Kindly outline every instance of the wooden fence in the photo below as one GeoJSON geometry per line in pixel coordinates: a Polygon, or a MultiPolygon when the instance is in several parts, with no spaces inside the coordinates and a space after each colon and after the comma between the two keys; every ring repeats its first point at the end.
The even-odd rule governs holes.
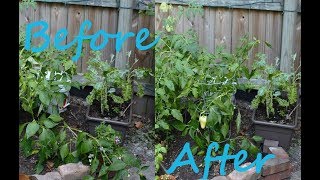
{"type": "MultiPolygon", "coordinates": [[[[19,25],[40,20],[46,21],[49,25],[48,33],[52,40],[59,28],[67,28],[69,33],[65,43],[71,42],[78,33],[80,26],[84,20],[90,20],[92,23],[92,27],[88,33],[88,34],[92,34],[101,29],[109,33],[116,33],[119,31],[123,33],[128,33],[118,29],[119,10],[117,7],[116,0],[102,1],[105,3],[99,4],[93,4],[99,1],[83,1],[86,3],[80,3],[69,1],[72,3],[65,4],[62,0],[53,2],[48,0],[44,0],[40,1],[37,1],[37,6],[35,9],[31,8],[19,12],[19,25]]],[[[139,12],[139,10],[134,10],[130,24],[127,24],[129,30],[136,34],[141,28],[148,28],[151,33],[154,33],[154,16],[150,16],[139,12]]],[[[138,66],[153,68],[154,66],[154,54],[152,50],[144,51],[140,51],[135,48],[135,38],[129,38],[129,50],[131,50],[133,55],[140,60],[138,66]]],[[[77,61],[78,72],[82,73],[86,72],[88,59],[90,50],[88,43],[84,45],[84,56],[77,61]]],[[[110,59],[110,55],[112,54],[116,55],[115,50],[115,39],[109,39],[107,46],[102,51],[103,55],[103,59],[110,59]]],[[[101,36],[97,42],[98,44],[101,40],[101,36]]],[[[151,41],[150,38],[146,41],[151,41]]],[[[122,59],[118,60],[122,62],[122,59]]],[[[133,60],[134,56],[131,57],[133,60]]]]}
{"type": "MultiPolygon", "coordinates": [[[[184,17],[177,23],[177,32],[183,32],[191,28],[197,32],[199,36],[199,41],[201,45],[207,48],[210,52],[214,52],[217,45],[224,45],[227,51],[232,53],[239,44],[240,38],[247,34],[251,37],[255,37],[261,41],[260,45],[252,51],[252,54],[259,52],[264,53],[268,56],[268,63],[275,63],[275,58],[280,57],[280,68],[285,71],[290,71],[290,59],[292,54],[296,53],[295,69],[300,66],[301,36],[301,15],[299,14],[301,1],[293,0],[265,0],[263,4],[260,0],[230,0],[226,1],[220,0],[199,0],[198,3],[204,6],[204,12],[203,16],[198,16],[192,19],[184,17]],[[272,45],[271,49],[262,41],[266,41],[272,45]]],[[[168,13],[160,13],[159,8],[161,2],[169,2],[166,0],[156,0],[156,30],[161,29],[162,27],[161,19],[169,15],[168,13]]],[[[173,5],[174,10],[172,12],[177,12],[178,6],[187,4],[190,0],[172,0],[168,1],[173,5]]],[[[253,55],[251,57],[247,64],[250,67],[253,61],[253,55]]]]}
{"type": "MultiPolygon", "coordinates": [[[[36,21],[43,20],[47,22],[49,26],[47,33],[50,35],[51,41],[60,28],[67,28],[68,34],[65,44],[71,42],[78,33],[80,26],[84,20],[89,20],[92,22],[92,26],[88,34],[93,34],[101,29],[109,33],[115,34],[113,33],[121,32],[124,34],[130,31],[136,34],[140,29],[145,28],[149,29],[150,33],[154,34],[154,16],[143,13],[139,13],[139,10],[145,10],[147,6],[142,6],[135,2],[132,7],[133,7],[132,20],[129,19],[130,24],[123,24],[128,31],[123,32],[123,29],[118,29],[119,21],[119,13],[121,10],[117,0],[108,0],[98,1],[94,0],[79,2],[74,2],[70,1],[66,3],[62,0],[38,0],[36,9],[30,8],[19,12],[19,26],[28,23],[36,21]]],[[[133,107],[134,113],[152,118],[154,115],[154,91],[150,91],[154,82],[154,78],[150,78],[144,82],[146,87],[150,87],[146,91],[146,96],[143,98],[135,98],[136,103],[133,107]]],[[[145,51],[138,50],[135,46],[135,38],[130,38],[128,41],[128,50],[132,51],[131,61],[132,63],[134,58],[140,59],[139,60],[135,67],[144,67],[154,69],[154,53],[152,49],[145,51]]],[[[84,44],[83,55],[77,62],[77,71],[80,75],[86,72],[87,68],[87,63],[90,53],[90,49],[89,44],[84,44]]],[[[112,54],[116,55],[115,48],[115,39],[109,39],[107,46],[102,51],[103,59],[109,60],[111,55],[112,54]]],[[[118,64],[124,65],[128,60],[124,59],[116,59],[113,65],[118,64]],[[118,61],[125,61],[123,62],[116,62],[118,61]]],[[[145,42],[150,43],[154,39],[149,38],[145,42]]],[[[39,39],[34,43],[40,43],[39,39]]],[[[130,3],[131,0],[125,0],[130,3]]],[[[101,39],[96,42],[100,43],[101,39]]]]}

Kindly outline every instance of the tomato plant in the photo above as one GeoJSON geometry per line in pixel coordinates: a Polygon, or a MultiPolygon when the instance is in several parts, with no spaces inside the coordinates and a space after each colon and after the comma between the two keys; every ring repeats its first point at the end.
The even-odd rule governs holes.
{"type": "MultiPolygon", "coordinates": [[[[231,141],[228,136],[230,129],[230,125],[234,115],[235,105],[232,100],[238,86],[238,78],[245,76],[250,78],[253,75],[245,65],[246,60],[248,60],[250,50],[261,42],[255,39],[250,40],[246,37],[243,38],[239,47],[232,53],[226,52],[223,47],[218,47],[214,54],[209,53],[207,50],[199,45],[197,34],[191,30],[179,34],[174,31],[178,15],[169,15],[163,22],[163,30],[156,33],[162,37],[155,49],[156,53],[155,84],[156,98],[156,120],[155,128],[158,133],[171,131],[174,129],[181,131],[181,136],[189,135],[203,151],[212,141],[221,142],[231,141]],[[202,121],[201,129],[199,121],[202,121]],[[203,123],[205,118],[205,124],[203,123]]],[[[241,116],[239,112],[236,119],[237,131],[239,131],[241,122],[241,116]]],[[[170,6],[162,6],[163,10],[170,11],[170,6]]],[[[257,150],[253,143],[245,143],[249,146],[257,150]]],[[[197,13],[200,8],[196,8],[197,13]]],[[[247,140],[244,136],[242,139],[247,140]]],[[[184,8],[179,7],[180,10],[184,8]]]]}

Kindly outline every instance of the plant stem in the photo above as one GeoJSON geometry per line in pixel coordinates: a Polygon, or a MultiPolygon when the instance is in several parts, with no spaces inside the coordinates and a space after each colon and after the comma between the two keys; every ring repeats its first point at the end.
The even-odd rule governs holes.
{"type": "MultiPolygon", "coordinates": [[[[99,146],[102,147],[98,139],[91,135],[92,134],[86,133],[87,136],[96,141],[99,146]]],[[[106,157],[110,164],[113,162],[109,159],[109,158],[104,151],[102,151],[105,157],[106,157]]],[[[83,132],[83,131],[70,127],[67,125],[67,127],[71,130],[73,130],[79,132],[83,132]]]]}
{"type": "Polygon", "coordinates": [[[300,104],[299,102],[290,113],[288,116],[289,118],[292,114],[300,104]]]}

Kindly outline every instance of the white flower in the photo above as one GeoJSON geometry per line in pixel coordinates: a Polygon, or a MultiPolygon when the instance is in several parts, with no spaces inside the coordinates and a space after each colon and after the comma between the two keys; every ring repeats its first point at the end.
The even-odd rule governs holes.
{"type": "Polygon", "coordinates": [[[168,12],[168,10],[172,9],[172,5],[168,5],[167,3],[163,2],[162,4],[161,2],[160,9],[162,12],[168,12]]]}
{"type": "Polygon", "coordinates": [[[99,150],[104,152],[104,148],[102,147],[100,147],[99,150]]]}
{"type": "Polygon", "coordinates": [[[45,72],[46,74],[46,78],[45,76],[46,80],[49,80],[50,79],[51,71],[47,71],[45,72]]]}
{"type": "Polygon", "coordinates": [[[94,157],[94,155],[93,154],[89,154],[88,158],[90,159],[94,157]]]}

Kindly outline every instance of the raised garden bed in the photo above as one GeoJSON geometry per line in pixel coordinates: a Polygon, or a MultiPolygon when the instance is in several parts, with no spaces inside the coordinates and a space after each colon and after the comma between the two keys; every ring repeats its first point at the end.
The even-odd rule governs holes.
{"type": "MultiPolygon", "coordinates": [[[[289,149],[293,134],[297,126],[298,118],[298,110],[296,109],[291,109],[295,112],[291,115],[290,119],[285,120],[285,119],[279,117],[277,114],[271,118],[266,118],[265,112],[259,108],[258,109],[253,111],[252,118],[252,120],[254,124],[255,130],[255,134],[260,136],[266,139],[272,140],[279,141],[279,146],[280,146],[287,150],[289,149]]],[[[298,103],[297,106],[299,105],[298,103]]]]}

